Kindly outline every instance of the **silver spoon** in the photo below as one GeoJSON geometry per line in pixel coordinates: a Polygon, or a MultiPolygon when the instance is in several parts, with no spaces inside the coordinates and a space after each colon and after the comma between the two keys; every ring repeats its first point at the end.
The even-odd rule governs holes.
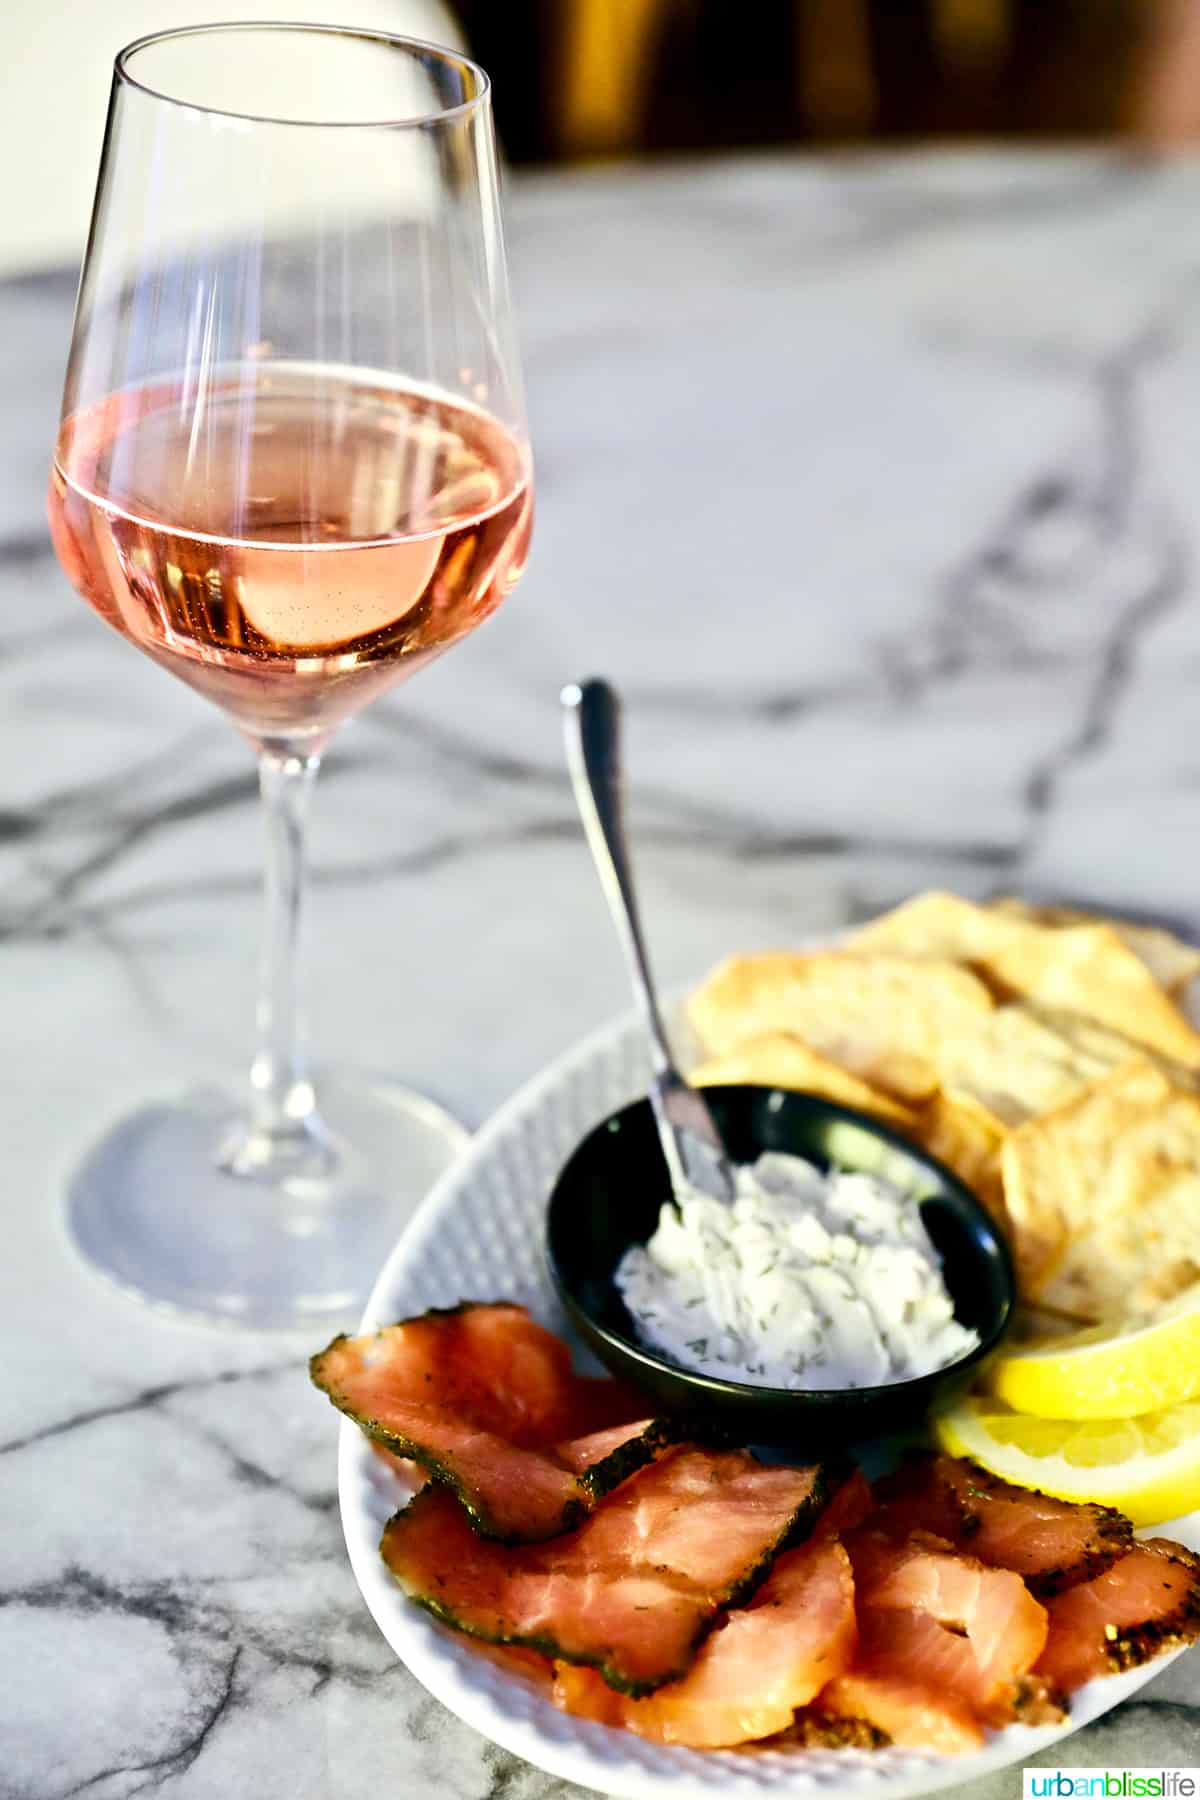
{"type": "Polygon", "coordinates": [[[690,1188],[730,1203],[737,1192],[734,1173],[712,1115],[701,1094],[686,1082],[674,1063],[662,1021],[641,930],[622,814],[620,751],[620,700],[611,686],[600,679],[567,686],[561,691],[567,759],[575,798],[596,867],[625,955],[638,1007],[649,1036],[652,1060],[650,1099],[673,1191],[678,1200],[690,1188]]]}

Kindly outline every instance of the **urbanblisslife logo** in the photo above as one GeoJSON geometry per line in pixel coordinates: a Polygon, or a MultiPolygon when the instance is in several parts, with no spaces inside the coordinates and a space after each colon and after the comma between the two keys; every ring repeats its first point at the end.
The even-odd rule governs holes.
{"type": "Polygon", "coordinates": [[[1191,1800],[1200,1793],[1200,1768],[1159,1769],[1133,1768],[1104,1770],[1065,1768],[1024,1769],[1023,1800],[1191,1800]]]}

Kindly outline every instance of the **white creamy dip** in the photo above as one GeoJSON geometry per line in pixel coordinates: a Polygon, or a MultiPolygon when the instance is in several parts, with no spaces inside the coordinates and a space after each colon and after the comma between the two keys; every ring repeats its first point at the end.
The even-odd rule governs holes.
{"type": "Polygon", "coordinates": [[[656,1231],[647,1244],[627,1250],[617,1270],[616,1281],[645,1344],[682,1367],[725,1378],[779,1388],[840,1389],[886,1384],[943,1368],[978,1346],[978,1334],[957,1323],[939,1259],[912,1198],[871,1175],[833,1171],[825,1174],[799,1157],[767,1152],[750,1168],[737,1169],[737,1196],[731,1206],[696,1192],[664,1204],[656,1231]]]}

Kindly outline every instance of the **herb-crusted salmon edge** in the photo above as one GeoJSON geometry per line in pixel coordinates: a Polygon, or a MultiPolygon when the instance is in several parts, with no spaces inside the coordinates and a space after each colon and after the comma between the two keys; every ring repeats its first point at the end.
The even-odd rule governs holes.
{"type": "Polygon", "coordinates": [[[1014,1722],[1035,1726],[1063,1723],[1070,1713],[1070,1696],[1067,1691],[1031,1673],[1026,1673],[1013,1681],[1009,1697],[1014,1722]]]}
{"type": "Polygon", "coordinates": [[[873,1750],[889,1746],[892,1741],[888,1734],[864,1719],[830,1714],[821,1710],[819,1699],[808,1706],[797,1709],[792,1724],[777,1734],[739,1746],[741,1753],[764,1751],[804,1749],[860,1749],[873,1750]]]}
{"type": "MultiPolygon", "coordinates": [[[[1078,1560],[1062,1567],[1039,1570],[1022,1577],[1031,1593],[1038,1599],[1048,1598],[1094,1579],[1135,1547],[1131,1521],[1118,1510],[1098,1502],[1086,1502],[1078,1510],[1091,1512],[1095,1526],[1093,1540],[1084,1547],[1078,1560]]],[[[969,1505],[972,1495],[988,1498],[1000,1487],[1008,1485],[968,1458],[956,1459],[969,1471],[971,1485],[961,1492],[952,1490],[960,1515],[964,1538],[968,1541],[980,1525],[980,1514],[969,1505]]],[[[1029,1488],[1028,1492],[1036,1498],[1053,1499],[1040,1490],[1029,1488]]]]}
{"type": "MultiPolygon", "coordinates": [[[[548,1540],[579,1525],[591,1507],[639,1469],[654,1461],[662,1450],[693,1435],[687,1422],[666,1417],[653,1419],[644,1432],[620,1444],[604,1458],[575,1476],[580,1498],[567,1502],[551,1530],[534,1539],[505,1531],[469,1491],[456,1473],[440,1458],[417,1441],[350,1406],[336,1387],[323,1378],[322,1365],[333,1350],[362,1334],[339,1333],[309,1361],[310,1380],[342,1415],[350,1419],[373,1441],[392,1454],[420,1465],[430,1478],[454,1494],[479,1536],[508,1545],[548,1540]]],[[[517,1304],[509,1301],[485,1301],[464,1300],[451,1307],[433,1308],[376,1330],[394,1330],[435,1317],[452,1317],[475,1310],[517,1304]]]]}
{"type": "Polygon", "coordinates": [[[620,1443],[606,1456],[577,1475],[575,1479],[593,1506],[613,1491],[632,1475],[656,1460],[662,1451],[692,1439],[686,1421],[663,1417],[651,1420],[643,1432],[620,1443]]]}
{"type": "Polygon", "coordinates": [[[322,1367],[329,1355],[342,1345],[354,1342],[359,1337],[378,1336],[384,1331],[396,1330],[434,1318],[451,1318],[477,1310],[510,1307],[516,1307],[518,1303],[505,1299],[495,1301],[462,1300],[450,1306],[429,1308],[419,1314],[408,1316],[384,1326],[377,1326],[370,1332],[355,1333],[343,1332],[336,1334],[323,1349],[309,1357],[308,1368],[311,1383],[328,1398],[338,1411],[360,1423],[357,1416],[335,1398],[335,1391],[323,1376],[322,1367]]]}
{"type": "Polygon", "coordinates": [[[1140,1624],[1118,1627],[1116,1636],[1106,1644],[1106,1656],[1113,1672],[1121,1672],[1137,1667],[1169,1650],[1192,1643],[1200,1633],[1200,1556],[1171,1540],[1152,1540],[1166,1560],[1189,1571],[1192,1578],[1191,1587],[1171,1612],[1140,1624]]]}
{"type": "Polygon", "coordinates": [[[377,1422],[341,1408],[374,1441],[393,1454],[418,1464],[432,1480],[453,1494],[479,1537],[511,1547],[549,1541],[579,1526],[595,1505],[634,1473],[653,1462],[664,1448],[683,1441],[687,1434],[686,1426],[669,1419],[653,1420],[644,1431],[620,1444],[604,1458],[574,1477],[580,1496],[566,1502],[549,1530],[532,1537],[503,1529],[450,1466],[420,1443],[377,1422]]]}
{"type": "MultiPolygon", "coordinates": [[[[332,1352],[359,1337],[395,1330],[433,1318],[452,1318],[476,1310],[518,1304],[508,1300],[486,1301],[464,1299],[446,1307],[434,1307],[375,1328],[373,1333],[337,1333],[324,1348],[309,1359],[310,1381],[342,1415],[357,1425],[367,1437],[394,1455],[418,1464],[429,1477],[452,1492],[480,1535],[502,1542],[514,1541],[503,1533],[466,1491],[458,1477],[438,1458],[415,1441],[360,1412],[346,1402],[339,1389],[324,1378],[323,1366],[332,1352]]],[[[581,1517],[584,1509],[581,1505],[565,1507],[564,1515],[574,1514],[561,1529],[566,1530],[581,1517]]]]}
{"type": "Polygon", "coordinates": [[[825,1464],[816,1464],[811,1493],[802,1501],[774,1542],[751,1569],[713,1599],[708,1611],[700,1618],[683,1664],[650,1681],[628,1678],[606,1661],[602,1652],[591,1655],[567,1651],[549,1634],[489,1633],[460,1620],[451,1608],[432,1596],[411,1593],[390,1568],[383,1550],[392,1524],[422,1500],[420,1492],[388,1520],[380,1540],[380,1555],[408,1598],[459,1635],[498,1645],[514,1645],[537,1650],[552,1659],[594,1669],[611,1689],[633,1699],[642,1698],[688,1673],[702,1644],[715,1627],[721,1614],[747,1602],[765,1581],[779,1554],[808,1538],[832,1492],[825,1464]]]}

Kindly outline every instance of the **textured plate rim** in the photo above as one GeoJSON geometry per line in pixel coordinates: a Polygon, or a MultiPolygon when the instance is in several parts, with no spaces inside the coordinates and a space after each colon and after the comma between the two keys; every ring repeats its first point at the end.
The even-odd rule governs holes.
{"type": "MultiPolygon", "coordinates": [[[[339,1432],[338,1477],[341,1519],[352,1570],[368,1609],[391,1648],[420,1684],[462,1722],[549,1775],[625,1800],[711,1800],[715,1792],[793,1796],[838,1795],[839,1800],[878,1795],[881,1800],[912,1800],[1022,1762],[1111,1711],[1185,1652],[1171,1651],[1134,1670],[1096,1680],[1077,1692],[1069,1721],[1053,1728],[1015,1725],[992,1736],[979,1753],[949,1756],[899,1749],[865,1752],[700,1752],[656,1747],[625,1733],[565,1716],[525,1684],[455,1642],[451,1633],[405,1599],[378,1557],[378,1501],[382,1484],[393,1480],[355,1425],[343,1418],[339,1432]],[[505,1708],[504,1699],[521,1703],[517,1712],[505,1708]]],[[[518,1127],[537,1114],[564,1083],[639,1032],[637,1017],[627,1013],[590,1033],[528,1080],[493,1114],[420,1205],[380,1271],[358,1329],[371,1330],[397,1315],[389,1300],[429,1233],[518,1127]]],[[[1153,1528],[1169,1533],[1174,1522],[1195,1545],[1200,1544],[1200,1514],[1153,1528]]],[[[546,1274],[547,1303],[557,1305],[546,1274]]]]}

